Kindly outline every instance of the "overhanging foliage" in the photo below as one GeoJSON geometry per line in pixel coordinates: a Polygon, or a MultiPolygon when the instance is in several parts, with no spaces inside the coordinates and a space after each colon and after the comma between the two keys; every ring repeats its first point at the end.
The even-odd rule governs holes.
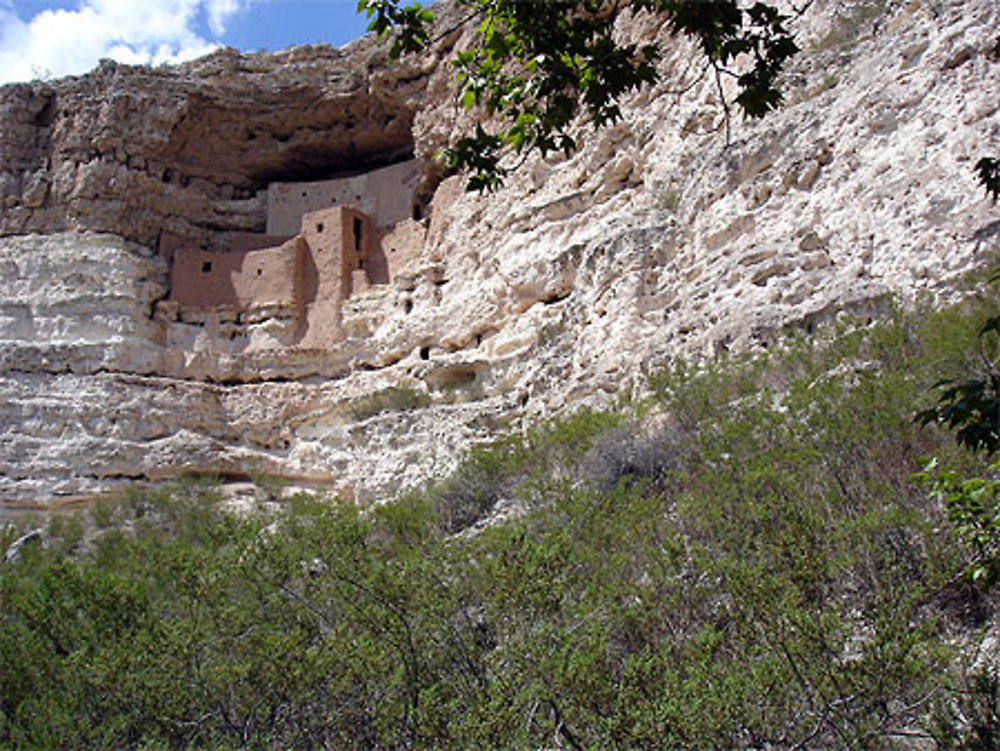
{"type": "MultiPolygon", "coordinates": [[[[746,8],[734,0],[630,0],[626,3],[591,0],[528,2],[521,0],[459,0],[465,15],[462,23],[475,23],[475,41],[452,60],[458,74],[461,105],[481,111],[488,119],[443,151],[450,168],[471,171],[469,190],[490,190],[499,186],[512,167],[502,159],[509,153],[522,158],[532,153],[573,152],[577,146],[569,130],[581,112],[596,129],[620,120],[621,96],[655,82],[661,50],[656,44],[623,43],[615,35],[615,21],[626,12],[662,14],[672,34],[693,38],[719,83],[724,75],[735,80],[738,90],[734,102],[749,117],[759,117],[778,106],[782,99],[778,78],[785,64],[798,50],[783,14],[774,6],[759,1],[746,8]]],[[[403,6],[396,0],[359,0],[358,9],[371,19],[369,29],[380,34],[394,33],[392,56],[421,49],[431,42],[432,13],[417,4],[403,6]]]]}

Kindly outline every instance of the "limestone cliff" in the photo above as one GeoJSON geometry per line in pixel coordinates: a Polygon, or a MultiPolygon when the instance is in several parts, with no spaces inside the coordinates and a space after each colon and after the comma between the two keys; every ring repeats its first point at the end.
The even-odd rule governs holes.
{"type": "Polygon", "coordinates": [[[733,122],[728,144],[714,81],[702,76],[695,51],[641,16],[622,24],[620,34],[666,40],[662,83],[628,101],[623,123],[597,134],[584,131],[575,157],[531,161],[493,196],[464,194],[459,177],[442,181],[432,153],[467,122],[452,98],[445,59],[458,33],[425,56],[387,65],[381,45],[366,39],[340,50],[311,46],[263,56],[225,51],[176,68],[136,68],[106,63],[84,77],[0,88],[0,504],[47,503],[114,488],[126,481],[203,470],[232,475],[269,471],[367,498],[443,473],[464,447],[498,429],[642,388],[645,373],[672,358],[767,346],[789,329],[810,329],[844,311],[876,316],[893,296],[950,298],[953,282],[996,252],[1000,243],[1000,215],[975,184],[971,167],[978,156],[1000,152],[1000,62],[990,57],[1000,20],[996,0],[813,2],[795,23],[804,53],[787,76],[788,105],[760,122],[733,122]],[[399,231],[419,238],[419,251],[386,280],[349,297],[338,312],[345,339],[327,347],[289,345],[287,311],[264,307],[234,312],[212,308],[170,316],[156,314],[171,294],[170,256],[160,246],[164,231],[222,252],[231,233],[265,231],[268,184],[311,181],[395,163],[412,155],[420,161],[419,216],[399,231]]]}

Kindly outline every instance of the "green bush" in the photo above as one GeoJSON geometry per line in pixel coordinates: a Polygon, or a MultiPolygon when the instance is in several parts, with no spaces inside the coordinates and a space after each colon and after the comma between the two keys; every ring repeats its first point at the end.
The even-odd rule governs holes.
{"type": "Polygon", "coordinates": [[[800,340],[765,358],[738,358],[697,369],[679,364],[655,376],[647,403],[608,413],[585,411],[472,450],[453,476],[424,491],[365,510],[303,499],[264,506],[254,516],[229,515],[209,482],[191,481],[161,490],[135,490],[87,526],[64,517],[49,523],[44,541],[0,568],[0,747],[15,749],[167,748],[258,749],[524,749],[887,748],[915,734],[946,749],[973,749],[980,716],[988,723],[992,683],[963,684],[958,646],[978,637],[956,602],[976,596],[980,622],[991,614],[991,603],[961,578],[970,561],[969,540],[951,528],[948,509],[912,476],[929,454],[969,474],[986,469],[941,431],[912,421],[929,385],[962,354],[961,340],[975,339],[975,315],[899,316],[890,324],[844,331],[824,348],[800,340]],[[520,515],[464,533],[503,499],[517,499],[520,515]]]}
{"type": "Polygon", "coordinates": [[[393,386],[352,402],[348,406],[348,413],[353,420],[361,421],[386,412],[402,412],[411,411],[429,406],[431,400],[427,394],[407,387],[393,386]]]}
{"type": "Polygon", "coordinates": [[[454,473],[429,491],[446,528],[454,533],[482,519],[501,499],[521,498],[530,494],[537,485],[564,479],[568,476],[575,476],[584,470],[579,463],[586,461],[590,446],[624,418],[620,415],[584,409],[559,420],[549,422],[522,434],[512,434],[469,450],[454,473]]]}

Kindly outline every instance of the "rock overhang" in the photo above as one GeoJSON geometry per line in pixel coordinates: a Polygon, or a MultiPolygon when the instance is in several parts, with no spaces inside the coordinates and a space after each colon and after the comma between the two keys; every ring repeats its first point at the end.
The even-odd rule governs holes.
{"type": "Polygon", "coordinates": [[[259,230],[265,219],[258,194],[272,182],[313,180],[394,164],[414,154],[413,122],[429,74],[385,62],[382,43],[369,39],[358,41],[351,54],[320,45],[258,56],[223,50],[182,66],[154,68],[105,62],[90,74],[56,81],[0,86],[0,208],[0,236],[74,229],[110,232],[148,245],[155,241],[159,224],[169,219],[183,233],[198,227],[205,231],[259,230]],[[390,84],[396,76],[406,79],[403,93],[390,84]]]}

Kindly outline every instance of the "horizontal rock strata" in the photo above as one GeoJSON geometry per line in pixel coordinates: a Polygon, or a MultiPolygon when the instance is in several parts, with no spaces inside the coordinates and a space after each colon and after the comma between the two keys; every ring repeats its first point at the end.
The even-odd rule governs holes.
{"type": "Polygon", "coordinates": [[[804,52],[789,75],[787,106],[758,122],[733,121],[728,145],[714,81],[700,77],[694,50],[641,17],[622,24],[622,35],[661,38],[668,47],[661,84],[627,102],[622,123],[600,132],[581,131],[582,150],[570,159],[531,160],[495,195],[464,194],[458,177],[443,181],[422,227],[424,251],[391,280],[352,297],[342,307],[343,342],[327,348],[283,348],[280,333],[289,313],[275,308],[232,316],[215,310],[170,320],[154,313],[169,293],[169,263],[155,248],[161,230],[213,243],[223,230],[263,230],[267,181],[312,180],[347,169],[364,169],[416,153],[430,191],[441,177],[429,156],[463,127],[441,58],[448,50],[388,67],[370,40],[339,51],[313,47],[260,56],[224,52],[179,68],[148,70],[106,64],[88,77],[0,88],[0,496],[0,504],[44,504],[111,489],[127,482],[203,470],[241,477],[259,470],[367,500],[439,475],[453,466],[463,447],[503,429],[642,389],[648,372],[674,359],[771,346],[790,331],[810,332],[844,314],[878,317],[897,299],[952,299],[955,281],[995,255],[1000,245],[1000,215],[974,181],[974,160],[1000,150],[1000,63],[990,55],[1000,17],[995,1],[889,4],[868,15],[817,0],[796,23],[804,52]],[[225,332],[238,329],[253,346],[234,345],[225,332]]]}

